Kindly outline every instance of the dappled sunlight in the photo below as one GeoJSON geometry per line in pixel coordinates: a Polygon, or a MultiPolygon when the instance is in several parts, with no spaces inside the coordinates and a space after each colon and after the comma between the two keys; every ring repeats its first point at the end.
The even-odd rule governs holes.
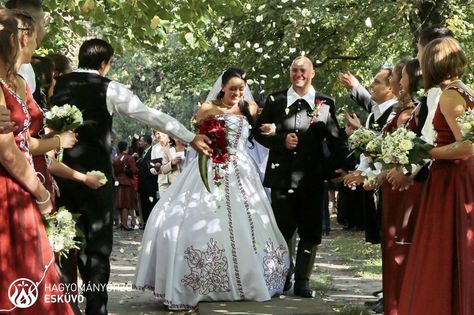
{"type": "Polygon", "coordinates": [[[353,269],[353,266],[347,265],[330,264],[328,263],[316,263],[315,265],[318,267],[322,268],[331,269],[344,270],[348,270],[353,269]]]}

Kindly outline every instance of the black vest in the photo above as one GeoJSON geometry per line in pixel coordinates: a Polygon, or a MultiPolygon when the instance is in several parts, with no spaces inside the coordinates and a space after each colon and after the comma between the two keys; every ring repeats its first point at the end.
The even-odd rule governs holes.
{"type": "Polygon", "coordinates": [[[107,109],[106,102],[106,94],[109,83],[111,80],[94,73],[85,73],[75,72],[58,77],[52,98],[50,104],[59,106],[67,104],[76,106],[82,112],[84,120],[87,123],[76,130],[78,134],[78,142],[74,148],[64,150],[63,162],[74,169],[81,171],[98,170],[103,172],[107,175],[112,174],[111,159],[110,161],[111,144],[112,117],[107,109]]]}

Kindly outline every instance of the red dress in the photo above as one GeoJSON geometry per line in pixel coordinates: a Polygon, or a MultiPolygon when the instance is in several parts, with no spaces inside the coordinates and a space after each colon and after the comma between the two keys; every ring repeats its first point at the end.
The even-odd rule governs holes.
{"type": "MultiPolygon", "coordinates": [[[[382,261],[384,310],[384,314],[389,315],[394,315],[398,314],[398,302],[407,259],[409,252],[411,236],[412,238],[413,225],[416,220],[416,215],[420,200],[420,196],[423,185],[419,182],[415,182],[408,190],[404,191],[393,190],[391,184],[386,180],[382,187],[382,223],[381,227],[382,233],[382,261]]],[[[401,113],[398,113],[384,128],[384,132],[391,132],[398,128],[397,121],[401,113]]],[[[406,128],[413,131],[416,129],[416,122],[414,118],[407,122],[406,128]]]]}
{"type": "MultiPolygon", "coordinates": [[[[54,262],[54,255],[49,243],[40,214],[32,195],[19,185],[4,167],[0,163],[0,285],[0,310],[12,310],[7,314],[53,314],[62,315],[73,314],[71,307],[65,303],[52,303],[47,300],[63,294],[59,289],[60,277],[54,262]],[[37,285],[37,290],[28,291],[26,295],[34,301],[35,292],[37,292],[37,299],[32,305],[26,308],[16,307],[9,299],[13,299],[18,305],[18,301],[27,302],[28,298],[21,294],[26,287],[21,285],[29,283],[25,280],[18,282],[14,282],[20,278],[25,278],[37,285]],[[15,289],[20,293],[15,300],[15,289]]],[[[19,101],[4,85],[0,83],[4,94],[7,106],[11,113],[11,118],[20,128],[14,132],[16,143],[32,166],[32,161],[28,151],[27,134],[30,123],[30,116],[26,106],[23,101],[19,101]]],[[[35,285],[30,283],[28,287],[34,289],[35,285]]]]}
{"type": "MultiPolygon", "coordinates": [[[[34,98],[29,88],[27,86],[27,100],[26,104],[31,117],[31,123],[29,129],[30,136],[34,138],[41,138],[40,133],[43,131],[45,123],[44,120],[44,114],[42,109],[37,103],[34,98]]],[[[53,209],[55,206],[55,192],[53,188],[53,178],[51,174],[48,169],[48,164],[46,154],[40,154],[42,155],[33,156],[33,161],[35,170],[39,178],[45,187],[51,194],[51,199],[53,203],[53,209]]]]}
{"type": "MultiPolygon", "coordinates": [[[[474,314],[474,174],[474,157],[455,160],[434,160],[430,170],[430,174],[420,207],[411,251],[408,260],[400,298],[399,309],[399,315],[469,315],[474,314]]],[[[435,142],[438,146],[449,145],[456,140],[438,105],[433,121],[434,128],[437,133],[435,142]]],[[[456,89],[465,99],[468,107],[474,108],[474,98],[469,98],[463,90],[456,89]]]]}
{"type": "Polygon", "coordinates": [[[136,195],[134,187],[134,178],[138,173],[138,169],[134,159],[131,155],[120,153],[113,161],[113,165],[114,173],[119,184],[118,190],[116,196],[116,209],[137,209],[137,202],[136,195]],[[124,173],[124,168],[126,164],[127,166],[133,176],[132,178],[128,176],[124,173]]]}

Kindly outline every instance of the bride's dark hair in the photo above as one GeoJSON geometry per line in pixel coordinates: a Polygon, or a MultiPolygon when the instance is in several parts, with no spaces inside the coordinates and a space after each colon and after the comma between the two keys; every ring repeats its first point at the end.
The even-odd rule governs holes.
{"type": "MultiPolygon", "coordinates": [[[[246,75],[245,71],[239,68],[233,67],[229,67],[222,75],[222,85],[226,85],[231,79],[236,77],[242,79],[246,84],[246,75]]],[[[249,141],[253,144],[252,140],[253,138],[253,134],[255,126],[255,122],[250,112],[249,103],[243,99],[239,103],[239,110],[247,119],[252,128],[250,132],[249,141]]],[[[217,96],[217,100],[222,101],[225,92],[221,90],[217,96]]]]}

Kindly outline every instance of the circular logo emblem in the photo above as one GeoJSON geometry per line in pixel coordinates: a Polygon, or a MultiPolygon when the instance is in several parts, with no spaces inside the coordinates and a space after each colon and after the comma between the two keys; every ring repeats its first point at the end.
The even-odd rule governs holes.
{"type": "Polygon", "coordinates": [[[12,283],[9,288],[8,293],[9,299],[12,304],[19,308],[27,308],[33,305],[36,301],[38,297],[38,290],[37,286],[34,282],[29,279],[25,278],[19,278],[12,283]]]}

